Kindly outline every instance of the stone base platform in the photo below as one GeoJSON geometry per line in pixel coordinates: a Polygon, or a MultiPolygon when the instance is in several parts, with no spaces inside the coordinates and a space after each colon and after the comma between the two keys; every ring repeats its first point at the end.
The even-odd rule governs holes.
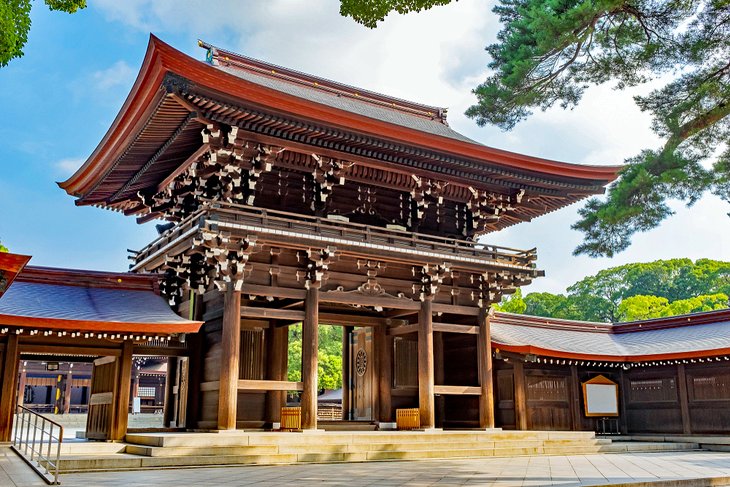
{"type": "Polygon", "coordinates": [[[124,443],[71,442],[65,445],[60,464],[62,472],[100,471],[176,467],[236,465],[259,465],[439,459],[609,453],[686,451],[700,448],[697,443],[627,442],[618,442],[605,438],[598,438],[591,432],[498,431],[370,431],[336,432],[321,431],[298,433],[271,432],[153,433],[128,434],[124,443]]]}

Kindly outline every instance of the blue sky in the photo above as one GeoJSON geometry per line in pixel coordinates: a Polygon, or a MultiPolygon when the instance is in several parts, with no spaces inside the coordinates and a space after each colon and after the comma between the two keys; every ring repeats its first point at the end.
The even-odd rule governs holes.
{"type": "MultiPolygon", "coordinates": [[[[339,16],[335,0],[208,1],[168,0],[91,0],[87,9],[71,15],[49,11],[42,2],[35,2],[32,14],[33,24],[24,56],[0,70],[0,105],[5,113],[0,123],[0,240],[13,251],[34,256],[31,264],[116,271],[127,269],[126,248],[139,249],[156,235],[153,224],[138,226],[132,218],[96,208],[75,206],[72,199],[56,186],[82,164],[106,132],[131,87],[143,57],[150,31],[177,48],[202,60],[204,52],[196,45],[197,38],[272,62],[399,97],[450,108],[449,119],[453,128],[487,145],[569,162],[614,165],[646,148],[656,147],[660,142],[649,129],[650,120],[633,106],[630,93],[613,91],[607,86],[591,89],[577,110],[554,109],[537,114],[508,134],[493,128],[479,128],[461,114],[474,101],[470,91],[484,76],[488,58],[482,47],[492,41],[499,27],[488,0],[465,0],[422,14],[390,17],[374,32],[339,16]]],[[[582,236],[569,228],[576,218],[575,206],[487,237],[489,242],[523,248],[539,247],[539,264],[548,275],[525,290],[560,292],[577,279],[614,264],[677,257],[730,259],[730,236],[727,204],[708,196],[690,210],[676,203],[677,214],[657,230],[638,236],[630,250],[613,259],[574,258],[570,255],[582,236]]]]}

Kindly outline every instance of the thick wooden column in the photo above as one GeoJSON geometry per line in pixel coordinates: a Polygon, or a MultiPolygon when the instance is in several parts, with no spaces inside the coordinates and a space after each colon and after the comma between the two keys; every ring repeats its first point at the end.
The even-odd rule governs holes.
{"type": "Polygon", "coordinates": [[[165,378],[165,396],[163,404],[163,425],[166,427],[172,427],[173,420],[176,427],[184,426],[177,423],[177,410],[179,406],[178,401],[177,378],[179,367],[179,357],[167,357],[167,372],[165,378]]]}
{"type": "Polygon", "coordinates": [[[434,358],[432,308],[432,300],[427,297],[422,303],[419,313],[418,340],[418,369],[419,401],[420,417],[421,427],[427,429],[435,427],[434,378],[434,358]]]}
{"type": "Polygon", "coordinates": [[[486,429],[495,427],[493,373],[491,345],[491,340],[490,319],[489,310],[484,308],[480,308],[478,316],[479,332],[477,336],[478,364],[478,370],[481,388],[480,403],[479,427],[486,429]]]}
{"type": "MultiPolygon", "coordinates": [[[[434,385],[445,385],[444,342],[444,333],[440,332],[434,332],[433,336],[434,348],[434,385]]],[[[435,408],[435,425],[442,427],[445,420],[446,402],[446,395],[441,395],[435,396],[434,400],[435,408]]]]}
{"type": "Polygon", "coordinates": [[[343,326],[342,345],[342,420],[346,421],[351,419],[351,406],[350,402],[351,394],[351,349],[350,344],[353,327],[349,326],[343,326]]]}
{"type": "MultiPolygon", "coordinates": [[[[288,335],[289,329],[285,326],[275,326],[277,322],[271,322],[269,327],[266,332],[267,352],[267,379],[271,380],[282,381],[287,380],[288,356],[288,335]]],[[[280,422],[281,407],[286,404],[286,391],[268,391],[266,399],[266,421],[271,423],[280,422]]]]}
{"type": "Polygon", "coordinates": [[[18,344],[18,334],[9,334],[7,340],[3,356],[2,383],[0,387],[0,442],[6,442],[11,440],[12,425],[15,409],[15,402],[17,390],[17,382],[19,361],[18,344]]]}
{"type": "Polygon", "coordinates": [[[317,429],[318,365],[318,324],[319,290],[316,286],[310,286],[305,296],[305,315],[302,326],[302,375],[303,389],[301,397],[302,429],[307,430],[317,429]]]}
{"type": "Polygon", "coordinates": [[[570,365],[570,369],[571,375],[569,385],[570,383],[571,413],[571,426],[574,431],[579,431],[583,429],[582,423],[581,406],[581,387],[577,365],[570,365]]]}
{"type": "Polygon", "coordinates": [[[130,397],[133,349],[133,340],[125,340],[122,344],[122,353],[118,360],[116,390],[114,396],[112,422],[108,439],[114,441],[123,440],[126,434],[128,423],[128,418],[130,397]]]}
{"type": "Polygon", "coordinates": [[[241,293],[231,286],[226,291],[224,299],[224,309],[222,327],[218,410],[218,430],[236,430],[236,420],[239,372],[241,324],[241,293]]]}
{"type": "Polygon", "coordinates": [[[392,353],[393,351],[392,338],[387,335],[387,331],[385,326],[378,326],[373,329],[374,334],[378,365],[377,372],[379,406],[377,419],[382,422],[392,422],[391,409],[392,361],[392,353]]]}
{"type": "Polygon", "coordinates": [[[677,380],[679,400],[681,414],[683,434],[691,434],[691,420],[689,406],[685,365],[681,363],[677,365],[677,380]]]}
{"type": "Polygon", "coordinates": [[[514,393],[515,415],[515,425],[517,430],[527,430],[527,408],[526,399],[525,376],[523,363],[518,359],[513,362],[514,371],[514,393]]]}

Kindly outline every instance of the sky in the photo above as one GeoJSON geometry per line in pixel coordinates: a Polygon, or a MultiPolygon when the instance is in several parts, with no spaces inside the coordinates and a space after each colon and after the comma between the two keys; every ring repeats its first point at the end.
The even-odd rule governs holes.
{"type": "MultiPolygon", "coordinates": [[[[589,89],[576,110],[553,109],[537,113],[508,133],[493,127],[479,127],[462,113],[476,100],[470,90],[486,77],[489,58],[483,47],[494,41],[500,26],[489,0],[463,0],[418,14],[392,15],[374,31],[341,16],[337,0],[205,0],[89,0],[88,8],[72,15],[49,11],[42,1],[34,1],[31,32],[22,57],[0,71],[0,196],[0,239],[11,251],[34,256],[30,264],[99,270],[122,271],[128,269],[127,249],[141,249],[157,235],[153,224],[138,225],[133,218],[93,207],[80,207],[55,184],[68,178],[85,161],[105,134],[132,86],[152,33],[181,51],[203,60],[205,52],[197,46],[197,39],[273,63],[397,97],[449,108],[449,123],[457,131],[488,146],[566,162],[605,165],[617,165],[644,149],[660,147],[661,142],[650,129],[650,118],[635,107],[632,95],[650,90],[616,91],[607,85],[589,89]]],[[[524,292],[564,292],[567,286],[604,268],[627,263],[680,257],[730,260],[730,207],[718,198],[708,195],[688,210],[680,201],[671,203],[676,214],[655,230],[635,236],[632,247],[613,258],[573,257],[572,250],[582,241],[581,233],[571,230],[581,203],[485,237],[488,243],[526,249],[538,247],[538,265],[547,275],[535,281],[524,292]]]]}

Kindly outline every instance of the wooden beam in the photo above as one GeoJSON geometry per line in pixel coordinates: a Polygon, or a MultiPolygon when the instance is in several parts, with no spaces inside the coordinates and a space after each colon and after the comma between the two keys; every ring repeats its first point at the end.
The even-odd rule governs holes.
{"type": "Polygon", "coordinates": [[[477,386],[460,386],[438,385],[434,385],[434,394],[453,395],[481,395],[481,388],[477,386]]]}
{"type": "Polygon", "coordinates": [[[130,340],[125,340],[122,345],[121,354],[119,358],[118,374],[118,378],[116,382],[116,391],[114,395],[112,421],[108,440],[115,441],[123,440],[127,432],[130,396],[133,349],[133,342],[130,340]]]}
{"type": "Polygon", "coordinates": [[[457,333],[464,334],[473,334],[475,335],[479,333],[479,327],[475,326],[454,324],[440,323],[433,323],[433,328],[435,332],[457,333]]]}
{"type": "Polygon", "coordinates": [[[0,387],[0,442],[6,442],[11,441],[12,428],[15,409],[15,404],[19,359],[18,334],[8,334],[7,341],[3,356],[2,383],[0,387]]]}
{"type": "Polygon", "coordinates": [[[678,396],[680,408],[682,424],[683,434],[692,434],[690,411],[689,406],[687,384],[686,370],[684,364],[681,363],[677,365],[677,374],[678,396]]]}
{"type": "Polygon", "coordinates": [[[82,355],[92,355],[102,356],[119,357],[122,353],[120,348],[72,346],[72,344],[64,345],[56,345],[34,344],[24,343],[19,346],[20,353],[46,354],[50,355],[64,353],[82,355]]]}
{"type": "MultiPolygon", "coordinates": [[[[255,318],[274,319],[297,321],[302,321],[304,318],[304,312],[295,310],[284,310],[276,308],[269,308],[246,306],[241,306],[239,317],[255,318]]],[[[240,301],[240,291],[239,293],[239,303],[240,301]]]]}
{"type": "Polygon", "coordinates": [[[479,424],[480,428],[490,429],[495,427],[494,397],[493,380],[493,370],[491,346],[491,330],[490,315],[488,310],[484,308],[480,308],[478,319],[477,353],[478,359],[478,372],[480,383],[480,403],[479,424]]]}
{"type": "Polygon", "coordinates": [[[412,324],[395,327],[388,328],[387,335],[391,336],[395,336],[419,332],[419,323],[414,323],[416,324],[412,324]]]}
{"type": "Polygon", "coordinates": [[[582,430],[581,401],[580,391],[581,387],[577,365],[570,365],[570,387],[571,409],[571,424],[572,430],[577,431],[582,430]]]}
{"type": "Polygon", "coordinates": [[[246,295],[267,296],[300,300],[304,299],[306,295],[306,290],[304,289],[289,288],[276,286],[271,286],[243,283],[241,290],[242,294],[246,295]]]}
{"type": "Polygon", "coordinates": [[[318,342],[319,304],[320,292],[317,287],[312,286],[307,291],[305,302],[305,314],[302,327],[302,376],[303,388],[301,398],[302,430],[317,429],[317,402],[318,382],[317,378],[318,370],[318,342]]]}
{"type": "Polygon", "coordinates": [[[419,395],[420,422],[421,427],[427,429],[435,427],[434,381],[433,344],[433,326],[432,322],[433,308],[433,304],[431,299],[426,299],[421,304],[419,315],[418,342],[418,373],[419,395]]]}
{"type": "Polygon", "coordinates": [[[259,391],[303,391],[303,383],[299,382],[282,380],[238,380],[238,390],[259,391]]]}
{"type": "Polygon", "coordinates": [[[235,291],[231,285],[225,292],[222,330],[218,408],[218,416],[217,425],[219,430],[236,430],[236,424],[240,347],[240,336],[241,332],[240,321],[243,314],[241,304],[241,291],[235,291]]]}
{"type": "Polygon", "coordinates": [[[405,309],[417,311],[420,307],[420,302],[407,299],[402,299],[379,296],[370,296],[344,292],[340,291],[329,291],[327,292],[322,292],[320,298],[321,302],[344,304],[354,304],[364,306],[370,306],[384,308],[405,309]]]}
{"type": "Polygon", "coordinates": [[[456,305],[437,303],[433,303],[433,312],[435,313],[454,314],[468,316],[478,316],[480,308],[476,307],[468,306],[456,305]]]}
{"type": "Polygon", "coordinates": [[[527,430],[528,426],[527,421],[527,416],[526,395],[525,384],[524,367],[522,361],[516,360],[512,362],[513,364],[513,373],[515,416],[516,429],[521,430],[527,430]]]}

